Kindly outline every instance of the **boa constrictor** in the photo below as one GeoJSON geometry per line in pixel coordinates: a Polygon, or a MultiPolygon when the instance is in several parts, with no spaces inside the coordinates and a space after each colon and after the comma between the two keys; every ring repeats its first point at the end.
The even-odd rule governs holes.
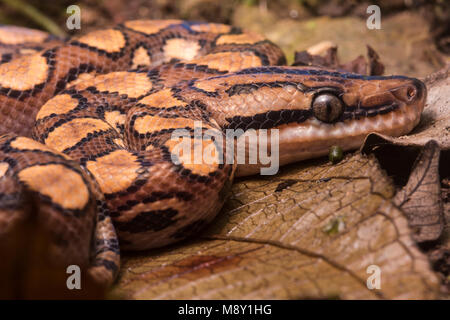
{"type": "MultiPolygon", "coordinates": [[[[199,130],[223,135],[226,130],[279,130],[279,161],[280,165],[326,154],[332,145],[339,145],[345,150],[357,148],[368,133],[373,131],[396,136],[408,133],[419,122],[427,90],[419,80],[402,76],[366,76],[311,67],[289,67],[281,50],[271,42],[257,35],[227,25],[173,20],[149,21],[127,21],[113,28],[92,32],[75,38],[60,40],[38,31],[8,26],[0,27],[0,242],[12,238],[18,224],[31,216],[36,226],[47,232],[49,239],[48,255],[55,264],[86,266],[94,280],[107,284],[112,282],[119,267],[119,248],[127,250],[142,250],[167,245],[197,232],[212,220],[221,208],[234,175],[254,174],[263,165],[226,163],[216,161],[190,162],[181,157],[178,163],[172,161],[176,142],[170,136],[177,129],[186,129],[193,144],[200,138],[195,134],[195,122],[200,123],[199,130]]],[[[218,151],[222,147],[212,140],[200,142],[218,151]]]]}

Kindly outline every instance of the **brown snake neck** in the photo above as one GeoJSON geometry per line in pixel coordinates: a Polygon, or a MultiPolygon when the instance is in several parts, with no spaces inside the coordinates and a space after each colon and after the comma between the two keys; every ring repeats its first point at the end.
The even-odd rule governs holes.
{"type": "Polygon", "coordinates": [[[10,237],[15,223],[27,215],[38,214],[39,225],[51,235],[49,255],[62,265],[77,264],[89,267],[91,275],[99,282],[111,283],[119,267],[119,242],[122,249],[141,250],[167,245],[197,232],[212,220],[221,208],[234,175],[256,174],[263,165],[208,162],[192,163],[180,156],[177,164],[172,161],[176,144],[170,135],[177,129],[186,130],[189,143],[200,143],[214,151],[211,155],[214,161],[219,152],[232,153],[220,144],[201,140],[195,132],[198,123],[200,132],[211,132],[224,137],[228,130],[242,130],[236,141],[250,131],[277,130],[280,165],[326,154],[330,146],[338,144],[346,150],[357,148],[367,134],[373,131],[396,136],[408,133],[419,121],[426,95],[426,88],[419,80],[402,76],[372,77],[317,68],[276,66],[285,63],[284,55],[278,47],[263,38],[226,25],[165,20],[157,21],[129,21],[115,28],[93,32],[57,45],[43,34],[36,35],[43,51],[20,55],[19,47],[34,47],[30,31],[0,28],[2,63],[0,68],[0,138],[0,239],[10,237]],[[7,35],[11,34],[26,35],[26,45],[7,35]],[[30,213],[29,202],[39,209],[30,213]]]}

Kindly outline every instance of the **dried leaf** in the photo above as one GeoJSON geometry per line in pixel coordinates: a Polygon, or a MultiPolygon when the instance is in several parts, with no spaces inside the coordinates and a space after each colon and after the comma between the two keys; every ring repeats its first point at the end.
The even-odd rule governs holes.
{"type": "Polygon", "coordinates": [[[445,68],[429,76],[425,80],[428,91],[427,100],[420,124],[410,135],[394,138],[374,133],[368,135],[361,149],[362,153],[374,153],[384,169],[392,176],[398,185],[406,185],[397,195],[396,200],[408,218],[410,224],[413,228],[413,236],[416,241],[423,242],[422,247],[432,263],[435,270],[439,272],[444,280],[444,291],[450,292],[449,281],[450,233],[448,218],[450,214],[448,200],[444,192],[440,194],[441,184],[445,189],[445,182],[450,173],[448,164],[450,145],[450,82],[449,75],[450,63],[445,68]],[[421,152],[413,170],[409,170],[413,165],[412,160],[416,158],[419,152],[421,152]],[[439,162],[439,150],[441,149],[439,162]]]}
{"type": "Polygon", "coordinates": [[[304,51],[299,52],[295,52],[295,56],[293,66],[317,66],[361,74],[374,75],[382,75],[384,72],[384,66],[380,61],[379,56],[371,46],[367,45],[367,51],[368,61],[361,55],[349,62],[340,65],[337,53],[337,46],[328,41],[324,41],[304,51]]]}
{"type": "Polygon", "coordinates": [[[439,294],[439,280],[431,269],[427,258],[417,248],[411,237],[407,221],[402,213],[392,202],[395,188],[379,167],[375,158],[356,154],[335,165],[318,161],[306,162],[283,168],[279,175],[267,179],[259,177],[238,181],[233,187],[232,196],[219,216],[199,239],[155,251],[125,256],[119,280],[110,294],[114,297],[122,297],[134,299],[277,299],[324,298],[360,299],[393,298],[436,298],[439,294]],[[367,267],[377,265],[381,271],[381,289],[369,290],[366,284],[368,278],[367,267]]]}
{"type": "Polygon", "coordinates": [[[444,227],[443,210],[443,206],[441,198],[441,193],[439,171],[439,166],[440,150],[438,145],[433,139],[425,145],[414,166],[408,182],[406,186],[395,195],[394,199],[394,203],[400,207],[405,213],[414,232],[413,235],[414,240],[420,242],[437,240],[441,235],[444,227]]]}
{"type": "Polygon", "coordinates": [[[381,63],[380,58],[376,51],[371,47],[367,45],[369,65],[369,75],[383,75],[385,70],[384,64],[381,63]]]}

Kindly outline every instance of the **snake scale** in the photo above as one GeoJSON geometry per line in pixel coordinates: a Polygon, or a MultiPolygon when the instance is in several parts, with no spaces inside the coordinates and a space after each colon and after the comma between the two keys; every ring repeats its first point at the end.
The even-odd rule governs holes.
{"type": "MultiPolygon", "coordinates": [[[[77,37],[61,40],[39,31],[9,26],[0,27],[0,242],[10,237],[15,225],[30,215],[50,234],[49,254],[56,263],[88,266],[90,276],[100,283],[111,284],[119,270],[120,250],[142,250],[159,247],[181,240],[199,231],[215,217],[224,202],[233,177],[256,173],[262,165],[212,162],[192,163],[181,157],[179,164],[172,161],[176,142],[170,136],[177,129],[187,129],[191,143],[198,143],[193,127],[200,122],[200,132],[208,130],[222,135],[226,130],[279,129],[280,165],[327,154],[330,146],[339,145],[345,150],[358,148],[367,134],[373,131],[395,136],[406,134],[417,124],[424,106],[426,87],[419,80],[402,76],[366,76],[313,67],[289,67],[282,52],[276,45],[256,34],[248,33],[227,25],[173,20],[140,20],[126,22],[110,29],[96,31],[77,37]]],[[[205,146],[213,147],[212,160],[222,146],[204,140],[205,146]]]]}

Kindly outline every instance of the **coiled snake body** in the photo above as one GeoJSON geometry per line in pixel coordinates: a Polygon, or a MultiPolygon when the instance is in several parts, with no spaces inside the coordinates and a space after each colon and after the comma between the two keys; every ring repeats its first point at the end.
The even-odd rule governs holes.
{"type": "MultiPolygon", "coordinates": [[[[418,80],[401,76],[371,77],[316,68],[286,67],[284,55],[278,47],[259,36],[223,24],[197,23],[174,20],[156,21],[130,21],[111,29],[96,31],[64,42],[37,31],[13,27],[0,27],[0,171],[0,240],[9,237],[17,222],[32,214],[51,236],[50,256],[63,265],[90,265],[89,273],[99,282],[110,283],[116,275],[119,265],[119,248],[130,250],[141,250],[167,245],[195,233],[212,220],[221,207],[234,175],[245,175],[257,172],[262,165],[225,163],[217,161],[190,162],[181,157],[179,164],[172,161],[176,142],[170,136],[175,129],[187,129],[192,143],[199,143],[193,129],[199,122],[202,133],[208,130],[222,135],[226,129],[258,130],[279,129],[280,165],[326,154],[330,146],[338,144],[346,150],[358,147],[367,133],[374,131],[396,136],[408,133],[419,121],[426,94],[425,86],[418,80]]],[[[213,161],[221,146],[203,140],[205,147],[213,147],[213,161]]]]}

